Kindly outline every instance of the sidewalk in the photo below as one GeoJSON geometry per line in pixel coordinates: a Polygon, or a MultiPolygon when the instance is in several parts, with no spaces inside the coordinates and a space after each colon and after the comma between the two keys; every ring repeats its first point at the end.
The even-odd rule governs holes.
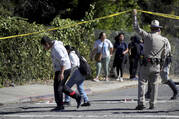
{"type": "MultiPolygon", "coordinates": [[[[34,84],[34,85],[16,86],[14,87],[0,88],[0,104],[15,103],[33,102],[39,101],[43,101],[47,100],[49,101],[53,101],[53,87],[52,85],[48,85],[34,84]]],[[[90,80],[86,80],[85,83],[84,87],[87,94],[89,95],[95,93],[103,92],[112,90],[124,87],[130,86],[137,85],[137,81],[125,80],[122,82],[117,81],[113,80],[108,82],[104,81],[96,82],[90,80]]],[[[73,89],[76,90],[76,86],[74,86],[73,89]]]]}
{"type": "MultiPolygon", "coordinates": [[[[32,85],[16,86],[14,87],[0,88],[0,106],[4,104],[11,103],[19,103],[30,102],[47,101],[51,102],[54,100],[53,91],[53,87],[54,86],[50,85],[34,84],[32,85]]],[[[125,78],[123,82],[117,81],[113,79],[108,82],[104,81],[96,82],[89,80],[85,80],[85,82],[84,86],[85,90],[88,95],[95,93],[98,93],[112,90],[137,85],[138,81],[136,80],[132,80],[126,79],[125,78]]],[[[178,77],[172,77],[173,80],[179,82],[179,81],[178,77]]],[[[73,89],[76,90],[76,86],[74,86],[73,89]]]]}

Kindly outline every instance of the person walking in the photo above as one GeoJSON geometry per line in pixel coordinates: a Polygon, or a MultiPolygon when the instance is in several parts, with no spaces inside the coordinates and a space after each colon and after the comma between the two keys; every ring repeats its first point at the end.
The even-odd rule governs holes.
{"type": "Polygon", "coordinates": [[[124,33],[119,33],[116,37],[115,39],[114,48],[115,55],[113,65],[113,67],[116,67],[117,77],[116,81],[117,80],[123,81],[123,72],[124,64],[126,64],[127,59],[126,55],[128,52],[128,48],[127,43],[124,42],[124,33]],[[120,76],[119,73],[119,69],[120,71],[120,76]]]}
{"type": "MultiPolygon", "coordinates": [[[[81,106],[90,106],[90,101],[89,103],[88,97],[84,89],[84,81],[86,78],[86,76],[82,75],[79,69],[77,68],[80,66],[80,62],[79,58],[76,53],[74,49],[69,45],[65,46],[65,48],[66,48],[69,55],[69,56],[71,63],[72,67],[73,71],[72,69],[72,74],[70,78],[67,82],[66,84],[69,88],[73,87],[74,84],[78,85],[77,86],[78,91],[83,98],[84,102],[81,106]]],[[[65,98],[64,105],[70,105],[70,96],[66,95],[65,94],[65,98]]]]}
{"type": "Polygon", "coordinates": [[[68,95],[75,99],[76,99],[77,105],[77,107],[78,109],[81,103],[81,96],[79,94],[72,90],[67,86],[65,84],[67,80],[70,75],[71,71],[71,65],[69,57],[67,52],[62,42],[60,41],[52,41],[49,37],[45,36],[41,39],[41,44],[44,46],[45,50],[51,50],[51,56],[54,69],[55,73],[54,82],[54,91],[55,101],[57,105],[58,106],[51,111],[60,111],[64,109],[63,102],[63,92],[68,95]]]}
{"type": "MultiPolygon", "coordinates": [[[[167,48],[167,55],[165,60],[164,63],[163,68],[162,66],[160,74],[162,81],[162,83],[168,85],[173,92],[173,96],[169,99],[173,100],[177,99],[178,91],[178,90],[175,83],[171,80],[173,79],[170,79],[169,74],[171,64],[172,60],[171,51],[171,46],[167,38],[168,47],[167,48]]],[[[152,86],[148,85],[148,89],[145,95],[146,98],[150,98],[151,91],[151,87],[152,86]]]]}
{"type": "Polygon", "coordinates": [[[136,78],[139,62],[141,54],[141,49],[142,51],[139,38],[135,35],[136,36],[133,36],[129,39],[132,41],[128,44],[129,54],[129,65],[130,65],[129,67],[130,79],[135,80],[137,80],[137,76],[136,78]]]}
{"type": "Polygon", "coordinates": [[[106,39],[106,34],[103,32],[101,32],[99,36],[99,39],[95,41],[93,50],[91,55],[91,59],[93,59],[94,55],[97,55],[95,56],[96,64],[96,78],[94,79],[93,80],[97,82],[99,82],[99,77],[102,67],[104,68],[105,76],[105,80],[108,81],[109,81],[109,77],[108,79],[109,73],[109,67],[110,59],[112,55],[113,50],[113,46],[110,40],[108,39],[106,39]]]}
{"type": "Polygon", "coordinates": [[[145,91],[146,83],[151,86],[151,96],[149,101],[149,105],[150,105],[149,109],[153,109],[155,108],[155,104],[157,100],[158,92],[158,81],[160,73],[161,59],[165,58],[166,54],[166,47],[167,43],[166,42],[166,38],[160,35],[160,29],[163,28],[159,25],[159,21],[157,20],[152,20],[150,28],[151,28],[151,32],[149,33],[140,28],[137,19],[137,11],[135,8],[133,11],[133,16],[134,20],[133,22],[134,30],[143,38],[144,42],[144,55],[143,59],[142,64],[140,67],[140,70],[138,84],[138,104],[136,108],[138,110],[143,110],[145,107],[145,91]]]}

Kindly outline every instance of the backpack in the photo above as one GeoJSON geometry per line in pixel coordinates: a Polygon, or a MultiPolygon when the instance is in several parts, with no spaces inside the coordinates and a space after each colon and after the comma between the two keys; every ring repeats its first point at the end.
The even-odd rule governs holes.
{"type": "Polygon", "coordinates": [[[144,47],[142,43],[138,44],[140,45],[140,56],[143,56],[144,54],[144,47]]]}
{"type": "Polygon", "coordinates": [[[80,61],[80,65],[78,69],[79,69],[80,73],[85,76],[90,76],[91,74],[91,68],[89,64],[88,64],[86,59],[82,56],[79,56],[80,61]]]}
{"type": "Polygon", "coordinates": [[[82,56],[80,54],[76,49],[75,51],[76,53],[79,58],[80,62],[80,66],[78,68],[80,72],[83,76],[90,76],[91,74],[91,68],[86,59],[82,56]]]}

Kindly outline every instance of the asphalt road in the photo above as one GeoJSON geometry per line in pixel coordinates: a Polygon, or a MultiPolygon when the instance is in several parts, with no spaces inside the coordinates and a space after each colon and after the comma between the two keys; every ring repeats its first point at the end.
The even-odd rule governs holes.
{"type": "Polygon", "coordinates": [[[179,119],[179,99],[173,101],[169,100],[169,99],[172,94],[171,90],[166,86],[164,85],[160,85],[159,90],[159,95],[158,99],[157,108],[153,110],[149,110],[148,107],[148,102],[147,105],[147,109],[141,111],[135,110],[135,108],[137,104],[136,99],[137,101],[137,88],[135,87],[130,87],[111,91],[100,93],[93,94],[89,96],[92,105],[89,107],[81,107],[78,109],[76,109],[76,103],[73,99],[72,101],[72,105],[68,107],[67,106],[63,112],[51,112],[51,108],[52,110],[55,106],[55,103],[46,103],[48,102],[35,103],[11,104],[0,106],[0,119],[55,119],[179,119]]]}

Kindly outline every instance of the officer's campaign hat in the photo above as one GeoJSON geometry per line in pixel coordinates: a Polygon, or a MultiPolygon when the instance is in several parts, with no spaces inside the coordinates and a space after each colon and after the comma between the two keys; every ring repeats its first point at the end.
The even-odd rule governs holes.
{"type": "Polygon", "coordinates": [[[151,23],[151,27],[160,28],[161,28],[163,27],[159,25],[159,21],[157,20],[153,20],[151,23]]]}

